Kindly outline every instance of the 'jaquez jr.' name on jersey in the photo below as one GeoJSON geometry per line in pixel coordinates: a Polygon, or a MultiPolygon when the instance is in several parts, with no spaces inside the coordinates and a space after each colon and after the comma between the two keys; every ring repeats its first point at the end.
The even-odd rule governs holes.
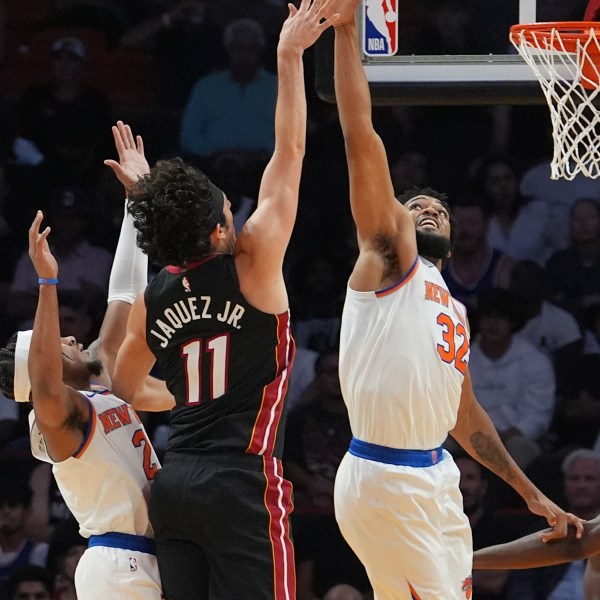
{"type": "Polygon", "coordinates": [[[176,331],[183,328],[185,324],[198,320],[215,318],[219,321],[238,329],[242,328],[239,322],[245,311],[244,307],[227,299],[222,310],[217,312],[211,311],[211,296],[191,296],[179,301],[163,311],[164,319],[156,319],[154,328],[149,332],[161,341],[161,347],[165,348],[176,331]]]}

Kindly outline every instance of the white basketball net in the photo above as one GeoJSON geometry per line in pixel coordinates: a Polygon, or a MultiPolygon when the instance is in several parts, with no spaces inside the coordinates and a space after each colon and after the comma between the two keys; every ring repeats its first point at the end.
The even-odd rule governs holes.
{"type": "Polygon", "coordinates": [[[511,34],[511,41],[521,55],[537,76],[550,109],[554,146],[554,151],[551,167],[551,178],[555,180],[561,178],[572,180],[580,173],[589,178],[600,177],[600,113],[593,103],[600,93],[600,74],[598,66],[589,58],[590,54],[600,56],[600,44],[594,28],[589,28],[589,36],[576,40],[572,38],[565,42],[568,33],[553,28],[543,31],[521,31],[511,34]]]}

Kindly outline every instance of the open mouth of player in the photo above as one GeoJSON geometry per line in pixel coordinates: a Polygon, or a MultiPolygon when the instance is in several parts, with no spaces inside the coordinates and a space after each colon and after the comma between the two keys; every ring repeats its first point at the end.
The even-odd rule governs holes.
{"type": "Polygon", "coordinates": [[[418,226],[420,228],[425,228],[429,229],[430,228],[439,229],[439,225],[437,221],[431,217],[426,217],[420,220],[419,219],[418,226]]]}

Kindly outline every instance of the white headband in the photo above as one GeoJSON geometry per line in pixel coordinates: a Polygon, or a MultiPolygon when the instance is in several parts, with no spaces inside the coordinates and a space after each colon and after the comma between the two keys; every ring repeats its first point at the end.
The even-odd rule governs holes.
{"type": "Polygon", "coordinates": [[[14,391],[15,401],[20,402],[29,402],[31,389],[31,384],[28,369],[28,360],[32,334],[31,330],[18,332],[15,353],[14,382],[14,391]]]}

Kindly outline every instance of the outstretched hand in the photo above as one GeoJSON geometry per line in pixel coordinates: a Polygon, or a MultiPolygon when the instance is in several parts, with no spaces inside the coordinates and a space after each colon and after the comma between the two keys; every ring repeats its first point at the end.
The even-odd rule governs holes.
{"type": "Polygon", "coordinates": [[[336,11],[339,0],[301,0],[300,7],[296,8],[293,4],[288,4],[289,14],[283,25],[280,36],[280,47],[290,44],[290,46],[299,46],[303,50],[313,45],[323,32],[331,26],[336,24],[339,16],[336,11]]]}
{"type": "Polygon", "coordinates": [[[333,25],[337,27],[348,24],[354,22],[360,0],[340,0],[338,4],[337,11],[339,15],[337,22],[333,25]]]}
{"type": "Polygon", "coordinates": [[[528,502],[528,507],[531,512],[540,516],[544,517],[553,530],[540,533],[540,537],[544,543],[554,540],[559,540],[565,538],[568,532],[568,525],[574,526],[576,533],[578,539],[582,537],[584,529],[583,520],[571,513],[567,513],[541,493],[539,498],[532,501],[528,502]]]}
{"type": "Polygon", "coordinates": [[[40,226],[43,219],[43,215],[42,211],[38,211],[34,220],[29,230],[29,255],[36,271],[38,277],[50,279],[57,278],[58,270],[58,265],[56,260],[49,248],[47,238],[51,231],[50,227],[46,227],[43,231],[40,231],[40,226]]]}
{"type": "Polygon", "coordinates": [[[144,154],[144,147],[142,138],[139,135],[134,139],[130,126],[118,121],[116,126],[111,127],[118,155],[119,161],[109,159],[104,161],[104,164],[112,168],[120,182],[122,183],[127,191],[136,184],[140,177],[150,172],[150,168],[144,154]]]}

